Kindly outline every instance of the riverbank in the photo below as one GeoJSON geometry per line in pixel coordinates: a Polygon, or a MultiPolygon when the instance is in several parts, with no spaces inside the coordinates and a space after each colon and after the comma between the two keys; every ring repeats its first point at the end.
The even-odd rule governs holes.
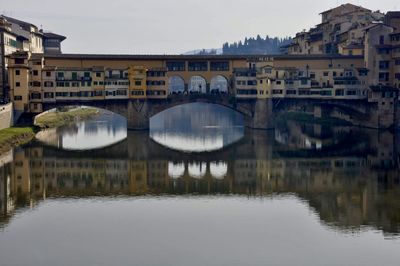
{"type": "Polygon", "coordinates": [[[37,131],[38,130],[34,127],[13,127],[1,130],[0,131],[0,154],[1,154],[8,151],[14,147],[25,144],[29,142],[34,138],[37,131]]]}
{"type": "Polygon", "coordinates": [[[96,109],[92,108],[79,108],[68,111],[62,112],[57,111],[46,113],[36,118],[35,125],[43,129],[54,128],[70,124],[76,121],[90,118],[98,114],[100,112],[96,109]]]}

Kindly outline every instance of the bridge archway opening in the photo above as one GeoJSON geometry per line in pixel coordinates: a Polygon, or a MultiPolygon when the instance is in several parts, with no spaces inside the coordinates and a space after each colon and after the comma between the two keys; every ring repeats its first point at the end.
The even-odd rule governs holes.
{"type": "Polygon", "coordinates": [[[189,93],[194,94],[203,94],[207,93],[207,83],[205,79],[203,77],[199,76],[193,76],[190,78],[189,85],[189,93]]]}
{"type": "Polygon", "coordinates": [[[55,147],[66,150],[93,150],[108,147],[122,141],[127,138],[127,118],[104,108],[79,105],[71,105],[67,104],[53,109],[49,105],[49,110],[41,113],[35,116],[33,121],[35,125],[46,129],[39,132],[36,137],[39,141],[46,145],[55,147]]]}
{"type": "Polygon", "coordinates": [[[223,76],[220,75],[216,76],[211,79],[210,88],[210,93],[213,94],[227,94],[228,92],[228,80],[223,76]]]}
{"type": "Polygon", "coordinates": [[[183,94],[185,90],[185,83],[183,79],[179,76],[171,76],[169,79],[169,94],[183,94]]]}
{"type": "MultiPolygon", "coordinates": [[[[232,107],[229,107],[222,104],[217,104],[206,102],[191,102],[189,103],[181,103],[157,113],[150,118],[150,136],[152,140],[161,145],[168,148],[189,153],[196,153],[209,152],[219,150],[241,139],[244,135],[245,119],[245,115],[232,107]]],[[[214,164],[213,169],[216,177],[220,178],[224,176],[224,166],[221,164],[214,164]]]]}

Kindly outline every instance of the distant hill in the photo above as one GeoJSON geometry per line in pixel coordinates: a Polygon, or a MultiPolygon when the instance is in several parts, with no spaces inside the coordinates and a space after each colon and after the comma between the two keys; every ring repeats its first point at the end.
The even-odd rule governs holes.
{"type": "Polygon", "coordinates": [[[241,54],[282,54],[280,47],[287,44],[291,43],[291,37],[281,38],[276,37],[272,38],[267,35],[264,39],[259,35],[255,38],[245,38],[244,42],[241,41],[230,44],[227,42],[223,45],[222,52],[224,54],[230,55],[241,54]]]}
{"type": "Polygon", "coordinates": [[[228,42],[224,43],[222,48],[204,49],[199,49],[186,52],[184,55],[214,55],[223,54],[227,55],[266,54],[282,54],[280,47],[291,43],[292,39],[289,37],[283,38],[278,38],[276,37],[272,38],[267,35],[264,39],[259,35],[255,38],[246,38],[243,42],[241,41],[230,44],[228,42]]]}

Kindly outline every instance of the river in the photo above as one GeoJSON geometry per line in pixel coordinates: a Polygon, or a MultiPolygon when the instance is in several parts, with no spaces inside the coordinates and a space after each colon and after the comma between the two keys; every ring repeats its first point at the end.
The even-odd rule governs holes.
{"type": "Polygon", "coordinates": [[[334,127],[280,120],[275,130],[259,131],[244,129],[241,115],[223,107],[199,103],[173,108],[153,118],[150,131],[126,131],[126,122],[120,116],[104,113],[89,121],[84,121],[46,133],[46,137],[14,150],[0,158],[0,265],[202,265],[400,265],[400,193],[398,136],[390,132],[348,127],[334,127]]]}

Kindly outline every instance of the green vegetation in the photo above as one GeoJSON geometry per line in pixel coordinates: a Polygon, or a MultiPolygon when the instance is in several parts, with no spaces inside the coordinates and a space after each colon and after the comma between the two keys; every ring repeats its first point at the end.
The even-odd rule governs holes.
{"type": "Polygon", "coordinates": [[[272,37],[266,36],[264,40],[259,34],[256,38],[245,38],[244,42],[240,41],[232,44],[226,43],[223,44],[223,54],[229,55],[233,55],[237,54],[241,55],[246,54],[281,54],[281,47],[288,44],[292,42],[290,37],[283,38],[272,37]]]}
{"type": "Polygon", "coordinates": [[[92,108],[80,108],[78,109],[74,109],[69,111],[61,112],[59,111],[46,113],[36,118],[35,125],[41,128],[53,128],[62,126],[70,124],[77,120],[86,119],[98,114],[99,110],[92,108]]]}
{"type": "Polygon", "coordinates": [[[310,114],[293,112],[288,112],[277,117],[277,122],[289,120],[292,120],[307,123],[312,123],[324,125],[334,125],[347,126],[351,125],[351,123],[347,121],[336,118],[327,117],[325,118],[317,118],[310,114]]]}
{"type": "Polygon", "coordinates": [[[11,127],[13,128],[9,128],[1,130],[0,131],[0,154],[8,151],[14,147],[17,146],[25,144],[31,141],[34,137],[37,130],[33,127],[11,127]]]}

